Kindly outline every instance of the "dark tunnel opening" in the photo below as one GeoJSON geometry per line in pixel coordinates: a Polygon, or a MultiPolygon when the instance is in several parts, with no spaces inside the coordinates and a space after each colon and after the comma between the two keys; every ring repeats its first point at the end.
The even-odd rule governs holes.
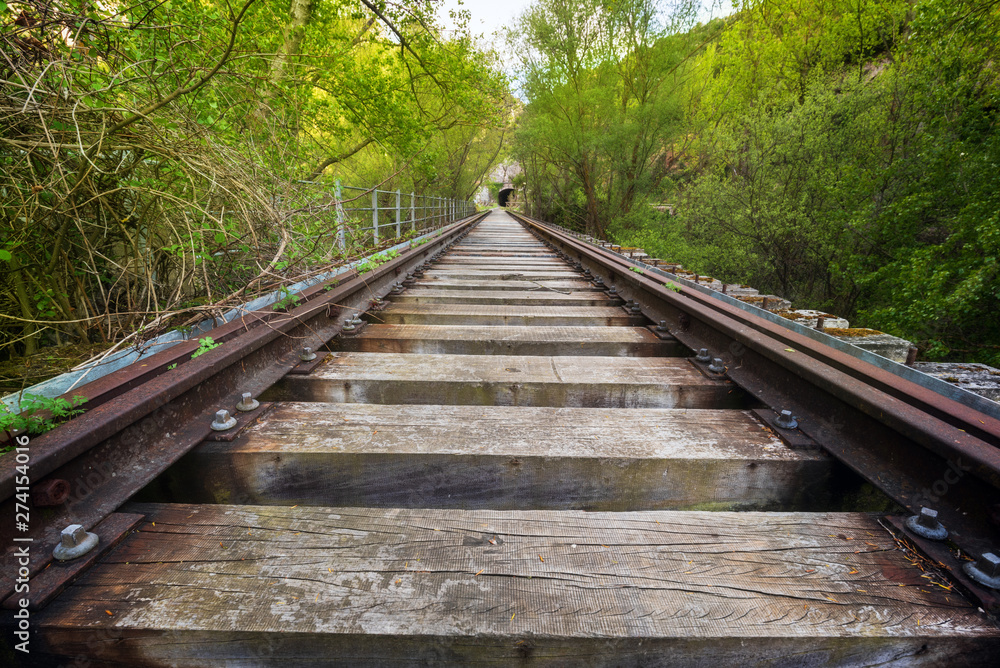
{"type": "Polygon", "coordinates": [[[506,188],[500,190],[498,194],[498,202],[500,207],[506,207],[514,191],[514,188],[506,188]]]}

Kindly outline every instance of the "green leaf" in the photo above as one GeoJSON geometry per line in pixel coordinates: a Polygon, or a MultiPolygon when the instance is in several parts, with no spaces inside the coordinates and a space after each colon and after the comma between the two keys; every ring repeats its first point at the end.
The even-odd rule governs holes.
{"type": "Polygon", "coordinates": [[[10,262],[12,258],[12,254],[9,251],[0,249],[0,260],[10,262]]]}

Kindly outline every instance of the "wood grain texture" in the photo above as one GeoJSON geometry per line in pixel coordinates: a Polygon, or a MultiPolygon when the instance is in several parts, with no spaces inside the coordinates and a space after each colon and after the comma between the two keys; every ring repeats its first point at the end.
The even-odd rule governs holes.
{"type": "Polygon", "coordinates": [[[428,289],[408,290],[400,295],[392,295],[390,301],[394,304],[468,304],[550,306],[606,306],[610,300],[604,293],[591,291],[585,292],[566,292],[538,288],[534,290],[516,291],[467,290],[463,291],[428,289]]]}
{"type": "Polygon", "coordinates": [[[543,306],[472,304],[419,304],[391,302],[385,309],[367,316],[371,321],[389,324],[444,324],[478,326],[532,326],[536,325],[555,326],[629,326],[634,319],[622,308],[617,306],[543,306]]]}
{"type": "Polygon", "coordinates": [[[653,512],[627,513],[454,511],[163,505],[149,504],[125,508],[146,515],[148,522],[32,621],[39,642],[32,649],[71,655],[85,646],[95,665],[116,661],[130,665],[192,666],[225,660],[234,665],[362,665],[495,662],[576,665],[823,665],[989,665],[1000,646],[1000,632],[957,594],[938,585],[907,558],[877,521],[863,514],[653,512]]]}
{"type": "Polygon", "coordinates": [[[546,268],[570,268],[565,261],[555,257],[526,257],[515,255],[510,255],[486,257],[477,257],[459,256],[450,252],[431,266],[440,267],[451,265],[464,266],[505,267],[509,265],[525,265],[546,268]]]}
{"type": "Polygon", "coordinates": [[[738,509],[805,510],[829,507],[831,459],[816,452],[791,451],[747,412],[718,410],[538,408],[291,403],[279,405],[233,443],[203,443],[168,472],[160,484],[179,491],[175,497],[152,500],[265,504],[295,504],[430,508],[641,510],[656,509],[738,509]]]}
{"type": "Polygon", "coordinates": [[[707,379],[684,358],[640,358],[494,355],[430,355],[340,352],[309,376],[287,376],[260,397],[264,401],[312,401],[395,404],[437,404],[649,408],[689,408],[738,407],[744,395],[732,382],[707,379]]]}
{"type": "Polygon", "coordinates": [[[369,324],[357,335],[336,340],[340,350],[359,352],[391,352],[398,353],[512,355],[559,355],[631,357],[674,356],[689,354],[687,349],[674,340],[661,340],[644,327],[593,327],[503,326],[459,327],[432,325],[391,325],[369,324]]]}
{"type": "Polygon", "coordinates": [[[468,268],[443,269],[439,270],[433,267],[425,271],[425,277],[435,277],[452,279],[457,278],[472,278],[486,280],[571,280],[580,278],[580,274],[568,268],[563,269],[533,270],[516,270],[481,268],[476,269],[468,268]]]}
{"type": "Polygon", "coordinates": [[[570,279],[524,280],[493,280],[466,278],[458,276],[453,276],[446,278],[425,275],[423,279],[417,279],[407,292],[427,288],[438,290],[511,291],[528,291],[540,289],[550,289],[560,291],[571,291],[578,292],[583,291],[599,293],[604,292],[582,278],[570,279]]]}

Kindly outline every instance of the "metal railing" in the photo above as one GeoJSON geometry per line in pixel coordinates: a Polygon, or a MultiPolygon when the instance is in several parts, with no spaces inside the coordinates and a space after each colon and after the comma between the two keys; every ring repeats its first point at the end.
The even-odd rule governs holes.
{"type": "Polygon", "coordinates": [[[401,192],[343,185],[337,180],[334,185],[337,221],[336,243],[342,252],[347,246],[349,234],[351,243],[378,245],[383,237],[401,238],[406,232],[417,233],[440,227],[450,222],[470,216],[477,211],[473,201],[401,192]],[[344,197],[345,190],[360,193],[355,197],[344,197]]]}

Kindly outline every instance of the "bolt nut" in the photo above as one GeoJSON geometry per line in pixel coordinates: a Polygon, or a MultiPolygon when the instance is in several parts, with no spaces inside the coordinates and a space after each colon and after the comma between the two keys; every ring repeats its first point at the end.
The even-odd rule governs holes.
{"type": "Polygon", "coordinates": [[[696,361],[703,363],[707,363],[711,361],[711,357],[707,348],[701,348],[695,357],[696,361]]]}
{"type": "Polygon", "coordinates": [[[717,357],[713,358],[712,362],[707,369],[712,372],[717,374],[721,374],[725,373],[726,369],[725,365],[722,358],[717,357]]]}
{"type": "MultiPolygon", "coordinates": [[[[656,331],[661,332],[668,332],[669,330],[667,326],[667,320],[660,320],[658,325],[656,327],[656,331]]],[[[707,349],[706,352],[707,354],[707,349]]]]}
{"type": "Polygon", "coordinates": [[[919,514],[908,517],[905,523],[908,529],[919,536],[932,540],[944,540],[948,535],[948,531],[937,519],[938,515],[937,511],[926,507],[921,507],[919,514]]]}
{"type": "Polygon", "coordinates": [[[211,429],[217,431],[226,431],[236,426],[237,420],[231,416],[227,410],[219,410],[216,414],[215,419],[211,424],[211,429]]]}
{"type": "Polygon", "coordinates": [[[345,334],[353,334],[356,329],[357,329],[351,320],[347,320],[343,326],[341,331],[345,334]]]}
{"type": "Polygon", "coordinates": [[[967,562],[963,568],[967,575],[980,584],[995,589],[1000,589],[1000,557],[993,553],[989,552],[981,555],[979,559],[975,562],[967,562]]]}
{"type": "Polygon", "coordinates": [[[641,307],[638,302],[634,302],[630,308],[630,313],[634,316],[638,316],[642,315],[642,311],[641,307]]]}
{"type": "Polygon", "coordinates": [[[795,429],[798,425],[797,421],[789,410],[781,410],[775,422],[778,427],[784,429],[795,429]]]}
{"type": "Polygon", "coordinates": [[[301,352],[299,356],[301,361],[310,361],[315,360],[317,356],[311,347],[304,347],[301,352]]]}
{"type": "Polygon", "coordinates": [[[254,410],[260,406],[259,401],[253,398],[251,392],[242,392],[242,398],[240,402],[236,404],[235,408],[241,412],[248,412],[254,410]]]}
{"type": "Polygon", "coordinates": [[[60,542],[53,551],[54,558],[61,561],[65,561],[77,558],[91,551],[99,543],[98,535],[86,531],[82,525],[72,524],[63,529],[60,536],[60,542]]]}
{"type": "Polygon", "coordinates": [[[613,285],[609,287],[607,291],[609,295],[615,295],[617,294],[617,290],[615,286],[613,285]]]}

